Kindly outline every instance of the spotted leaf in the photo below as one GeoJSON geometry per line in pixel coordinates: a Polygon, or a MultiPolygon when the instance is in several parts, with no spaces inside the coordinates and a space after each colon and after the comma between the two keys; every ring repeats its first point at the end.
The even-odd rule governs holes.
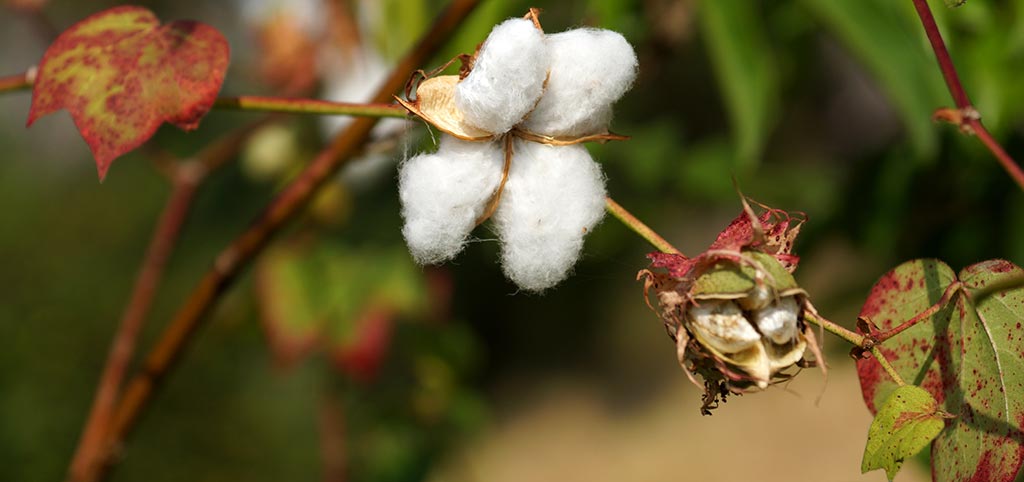
{"type": "Polygon", "coordinates": [[[229,59],[229,47],[224,37],[213,27],[195,21],[176,21],[162,25],[152,12],[141,7],[121,6],[95,14],[77,23],[59,35],[43,56],[35,83],[28,123],[29,127],[40,117],[61,109],[68,110],[95,158],[100,179],[104,178],[112,161],[142,144],[166,121],[186,130],[194,129],[213,103],[221,87],[229,59]]]}

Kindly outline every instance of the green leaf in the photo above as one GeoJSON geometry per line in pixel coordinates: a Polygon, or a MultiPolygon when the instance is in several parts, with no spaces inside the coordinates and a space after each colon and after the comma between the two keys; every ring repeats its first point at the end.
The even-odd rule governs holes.
{"type": "MultiPolygon", "coordinates": [[[[938,308],[930,316],[881,344],[881,350],[904,379],[927,390],[941,405],[943,410],[956,417],[934,442],[932,450],[933,471],[938,481],[1012,481],[1024,463],[1024,432],[1020,429],[1024,416],[1024,335],[1020,330],[1024,319],[1024,270],[1004,260],[987,261],[965,268],[956,277],[948,266],[938,260],[915,260],[901,265],[883,276],[872,290],[860,314],[884,330],[898,326],[934,305],[938,308]],[[948,303],[939,304],[949,287],[948,303]]],[[[873,357],[857,361],[865,401],[872,412],[894,387],[873,357]]]]}
{"type": "Polygon", "coordinates": [[[931,442],[940,433],[944,426],[945,415],[938,410],[937,402],[931,394],[919,387],[907,385],[898,388],[888,397],[879,410],[870,426],[861,469],[863,473],[881,468],[885,469],[888,478],[892,480],[901,467],[904,460],[916,454],[931,442]]]}
{"type": "Polygon", "coordinates": [[[778,69],[766,36],[762,29],[763,22],[758,11],[760,3],[747,0],[711,0],[700,3],[700,25],[728,110],[735,134],[737,155],[742,166],[752,166],[758,162],[768,136],[777,119],[778,79],[776,73],[778,69]]]}
{"type": "Polygon", "coordinates": [[[916,155],[925,158],[931,157],[937,149],[937,132],[930,119],[935,108],[951,102],[932,54],[922,41],[921,25],[912,16],[912,10],[905,9],[896,2],[885,0],[801,0],[805,5],[830,27],[832,32],[861,60],[878,81],[890,101],[900,113],[916,155]]]}
{"type": "Polygon", "coordinates": [[[153,13],[141,7],[124,6],[110,9],[88,17],[60,34],[44,54],[34,87],[28,126],[43,116],[63,108],[68,110],[95,158],[100,179],[104,178],[113,160],[137,147],[150,138],[165,120],[185,130],[195,129],[201,119],[211,107],[221,87],[229,59],[229,47],[224,37],[213,27],[194,21],[176,21],[162,26],[153,13]]]}

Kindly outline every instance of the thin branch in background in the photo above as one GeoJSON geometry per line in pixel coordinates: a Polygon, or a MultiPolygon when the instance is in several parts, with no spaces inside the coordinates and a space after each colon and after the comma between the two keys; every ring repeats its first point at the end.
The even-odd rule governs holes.
{"type": "Polygon", "coordinates": [[[406,117],[408,111],[403,107],[397,104],[386,103],[368,104],[337,102],[311,99],[255,96],[219,97],[214,104],[214,108],[287,113],[295,113],[325,115],[341,115],[383,117],[406,117]]]}
{"type": "Polygon", "coordinates": [[[624,208],[611,198],[607,196],[605,204],[606,211],[628,228],[650,243],[650,244],[663,253],[682,255],[681,251],[676,248],[670,243],[624,208]]]}
{"type": "Polygon", "coordinates": [[[926,0],[912,0],[937,60],[948,88],[952,96],[960,115],[956,116],[962,130],[975,134],[995,157],[1004,169],[1023,191],[1024,189],[1024,171],[991,135],[983,125],[965,90],[962,85],[950,55],[926,0]]]}
{"type": "MultiPolygon", "coordinates": [[[[282,227],[306,206],[316,192],[365,142],[379,118],[358,118],[312,161],[302,173],[277,196],[247,230],[218,255],[211,270],[202,278],[144,361],[141,371],[129,382],[116,410],[102,450],[94,464],[95,470],[84,481],[92,481],[103,477],[114,462],[114,454],[134,425],[152,397],[154,390],[172,368],[198,328],[224,292],[262,250],[282,227]]],[[[419,43],[395,68],[372,102],[387,103],[405,84],[410,73],[427,62],[478,4],[478,0],[454,0],[440,15],[419,43]]]]}
{"type": "Polygon", "coordinates": [[[171,192],[153,233],[130,297],[113,340],[88,417],[68,472],[69,480],[87,480],[102,448],[124,378],[135,351],[139,335],[158,289],[168,261],[173,251],[197,190],[208,174],[235,156],[245,141],[256,129],[265,124],[264,119],[237,130],[213,143],[192,160],[172,164],[170,168],[171,192]]]}
{"type": "Polygon", "coordinates": [[[32,67],[23,73],[0,77],[0,93],[14,92],[31,88],[35,79],[37,71],[36,67],[32,67]]]}

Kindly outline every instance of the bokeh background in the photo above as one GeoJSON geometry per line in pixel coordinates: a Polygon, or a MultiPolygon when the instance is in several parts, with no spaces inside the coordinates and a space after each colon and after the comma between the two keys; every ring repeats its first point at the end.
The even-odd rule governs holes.
{"type": "MultiPolygon", "coordinates": [[[[378,132],[377,152],[340,176],[222,300],[128,442],[111,480],[366,481],[885,480],[883,472],[860,475],[860,456],[870,420],[844,342],[825,336],[829,378],[813,370],[763,393],[732,398],[711,417],[699,416],[700,392],[685,379],[657,317],[645,305],[635,276],[651,247],[610,219],[591,233],[574,276],[543,295],[519,294],[497,266],[498,241],[486,225],[455,262],[430,270],[412,266],[401,239],[394,170],[396,160],[433,144],[422,124],[392,124],[378,132]]],[[[474,48],[496,22],[538,6],[548,32],[588,25],[619,30],[634,44],[641,62],[637,84],[619,103],[612,128],[633,140],[589,147],[606,170],[610,194],[687,253],[700,252],[740,209],[733,179],[753,199],[810,216],[796,250],[804,258],[796,276],[823,314],[850,327],[873,281],[904,259],[938,256],[956,269],[992,257],[1024,263],[1024,196],[977,141],[929,119],[934,108],[952,104],[909,0],[610,0],[535,2],[485,0],[433,65],[474,48]]],[[[31,94],[21,91],[0,98],[0,480],[59,481],[65,473],[126,297],[169,186],[154,167],[154,152],[187,158],[224,133],[259,118],[259,114],[213,111],[193,134],[163,127],[146,150],[123,156],[100,184],[87,149],[65,112],[24,127],[31,94]]],[[[195,18],[221,29],[232,43],[232,62],[223,95],[294,93],[359,101],[441,10],[441,0],[140,1],[163,19],[195,18]]],[[[237,235],[338,127],[339,119],[287,118],[257,133],[238,158],[212,175],[199,192],[141,341],[146,350],[221,247],[237,235]]],[[[931,2],[969,93],[990,128],[1011,154],[1024,159],[1024,0],[972,1],[957,10],[931,2]]],[[[118,1],[5,1],[0,8],[0,75],[19,73],[38,62],[55,32],[118,1]]],[[[907,464],[897,481],[927,480],[927,456],[907,464]]]]}

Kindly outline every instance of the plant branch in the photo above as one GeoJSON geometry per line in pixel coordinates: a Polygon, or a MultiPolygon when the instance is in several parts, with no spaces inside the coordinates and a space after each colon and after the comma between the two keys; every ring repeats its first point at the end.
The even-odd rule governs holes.
{"type": "Polygon", "coordinates": [[[12,92],[29,89],[33,85],[36,74],[36,69],[33,67],[23,73],[1,77],[0,78],[0,93],[12,92]]]}
{"type": "Polygon", "coordinates": [[[996,158],[1001,165],[1011,178],[1024,190],[1024,172],[1018,164],[1013,160],[990,134],[981,122],[979,117],[962,85],[950,55],[926,0],[912,0],[937,60],[948,88],[961,115],[956,116],[962,131],[974,133],[996,158]]]}
{"type": "Polygon", "coordinates": [[[891,329],[875,333],[873,336],[875,344],[881,343],[893,337],[915,325],[921,321],[932,316],[946,306],[951,300],[953,295],[959,292],[964,287],[959,281],[955,281],[948,286],[939,300],[934,304],[912,318],[891,329]]]}
{"type": "Polygon", "coordinates": [[[149,243],[130,297],[111,345],[104,370],[98,383],[92,406],[68,472],[69,481],[88,480],[101,450],[123,380],[135,351],[138,338],[161,281],[168,261],[173,251],[197,190],[208,174],[234,156],[240,149],[245,139],[266,121],[260,121],[233,132],[204,149],[194,160],[172,164],[171,179],[172,189],[149,243]]]}
{"type": "Polygon", "coordinates": [[[814,310],[808,310],[805,320],[811,323],[819,326],[823,329],[843,339],[849,343],[858,347],[862,347],[867,339],[865,336],[845,328],[821,316],[814,310]]]}
{"type": "Polygon", "coordinates": [[[252,96],[242,96],[238,97],[224,97],[216,99],[213,108],[253,111],[311,114],[318,115],[340,115],[374,117],[406,117],[408,111],[398,104],[384,103],[377,103],[365,104],[336,102],[312,99],[252,96]]]}
{"type": "Polygon", "coordinates": [[[683,255],[680,251],[611,198],[607,197],[605,203],[606,211],[628,228],[641,237],[661,252],[671,254],[676,254],[683,255]]]}
{"type": "MultiPolygon", "coordinates": [[[[116,409],[93,480],[102,477],[111,466],[116,449],[132,429],[163,379],[173,367],[195,332],[210,312],[219,298],[280,229],[306,206],[314,194],[365,142],[378,119],[362,117],[357,119],[311,162],[303,172],[276,197],[251,226],[218,255],[211,270],[206,273],[186,300],[143,363],[142,369],[129,383],[116,409]]],[[[453,0],[413,50],[395,67],[387,81],[375,96],[373,103],[390,102],[392,94],[402,88],[411,72],[428,61],[476,6],[479,0],[453,0]]]]}
{"type": "Polygon", "coordinates": [[[885,356],[877,345],[871,348],[870,352],[883,369],[893,380],[897,385],[902,386],[906,385],[906,383],[885,356]]]}

